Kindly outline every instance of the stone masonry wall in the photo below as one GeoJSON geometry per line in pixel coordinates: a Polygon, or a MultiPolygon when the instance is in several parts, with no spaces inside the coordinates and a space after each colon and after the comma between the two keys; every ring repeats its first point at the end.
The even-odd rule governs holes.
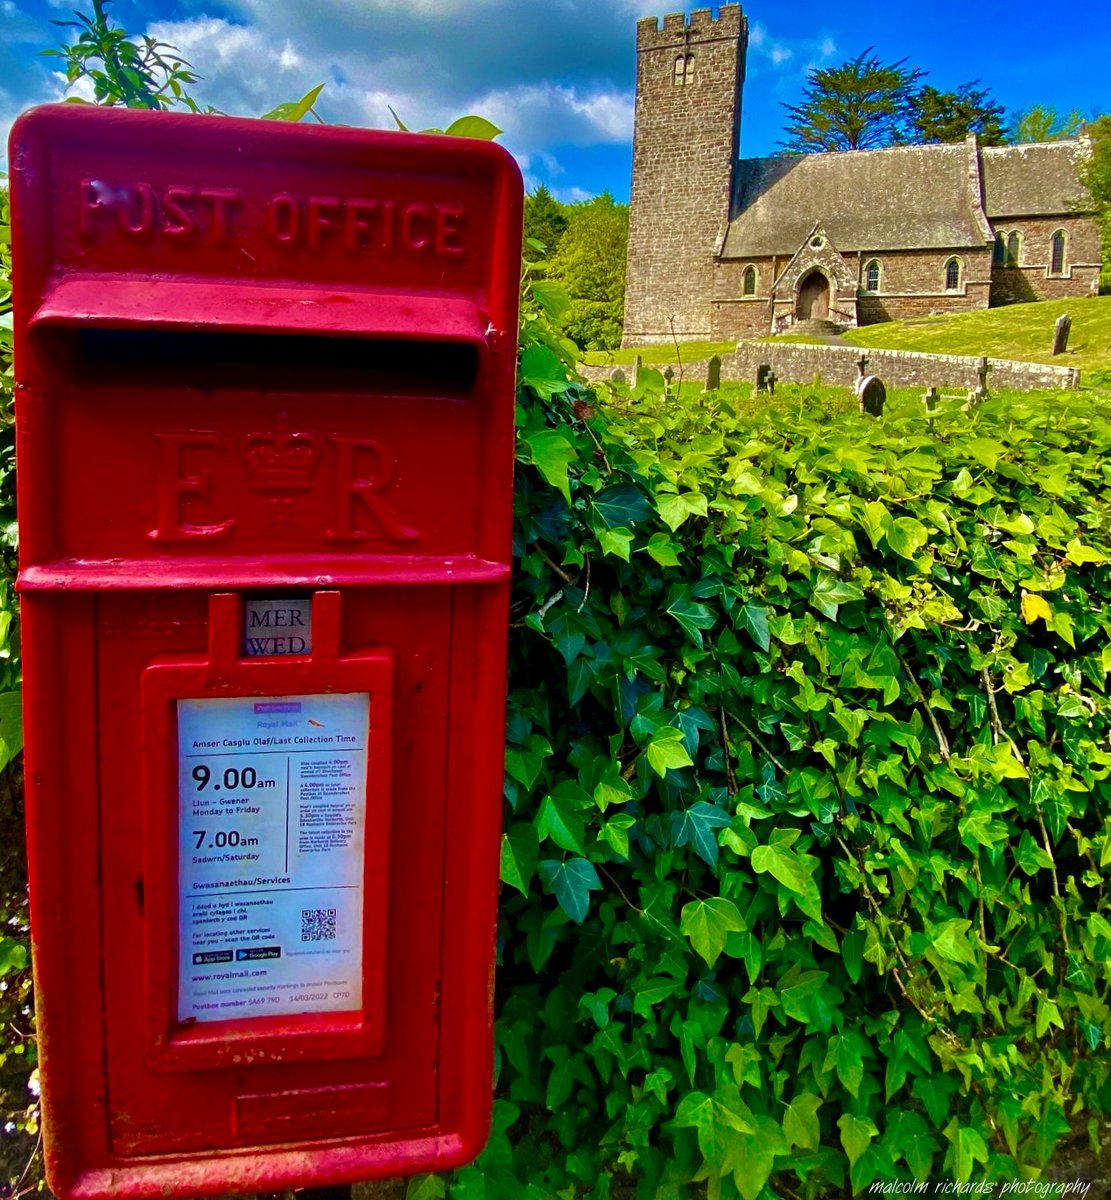
{"type": "Polygon", "coordinates": [[[1022,242],[1018,267],[995,265],[992,272],[992,301],[994,305],[1086,295],[1097,287],[1100,267],[1099,225],[1090,217],[1047,217],[1001,218],[993,222],[996,231],[1006,239],[1013,230],[1019,232],[1022,242]],[[1058,277],[1050,274],[1052,236],[1061,229],[1067,237],[1064,270],[1058,277]]]}
{"type": "Polygon", "coordinates": [[[944,249],[867,252],[852,256],[858,264],[862,279],[865,266],[874,259],[880,265],[880,281],[877,293],[862,293],[859,303],[859,320],[861,325],[939,313],[950,313],[988,308],[991,280],[991,246],[976,248],[944,249]],[[957,290],[946,291],[946,264],[955,257],[960,267],[960,281],[957,290]]]}
{"type": "MultiPolygon", "coordinates": [[[[857,363],[862,353],[867,356],[867,374],[877,375],[890,388],[912,387],[969,390],[978,384],[979,357],[944,355],[843,346],[740,341],[734,354],[722,357],[721,380],[753,382],[758,364],[771,364],[780,382],[811,383],[819,379],[825,385],[852,387],[858,376],[857,363]]],[[[1073,368],[990,358],[991,370],[988,381],[989,390],[1060,390],[1079,387],[1080,371],[1073,368]]],[[[707,359],[683,364],[684,381],[706,380],[707,359]]],[[[579,367],[584,376],[593,382],[610,378],[613,367],[579,367]]],[[[631,378],[632,368],[622,368],[627,378],[631,378]]]]}
{"type": "MultiPolygon", "coordinates": [[[[852,386],[858,376],[857,362],[862,353],[867,356],[866,372],[880,377],[888,387],[937,387],[941,389],[971,389],[978,384],[979,357],[933,354],[843,346],[781,343],[741,342],[734,355],[722,359],[722,379],[754,380],[757,365],[770,362],[779,380],[806,383],[819,377],[824,384],[852,386]]],[[[1075,388],[1079,386],[1078,369],[989,358],[991,370],[988,380],[989,390],[1022,390],[1075,388]]]]}
{"type": "Polygon", "coordinates": [[[739,4],[724,4],[715,19],[709,9],[695,9],[686,20],[682,13],[637,22],[637,79],[624,338],[627,346],[667,340],[674,334],[684,340],[709,337],[713,252],[728,222],[734,167],[738,154],[740,96],[747,31],[739,4]],[[683,59],[684,71],[676,72],[676,59],[683,59]]]}

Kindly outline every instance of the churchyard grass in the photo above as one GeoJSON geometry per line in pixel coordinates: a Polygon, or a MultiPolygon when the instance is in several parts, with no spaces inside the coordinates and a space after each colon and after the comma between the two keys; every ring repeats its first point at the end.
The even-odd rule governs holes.
{"type": "MultiPolygon", "coordinates": [[[[843,344],[874,348],[1009,359],[1080,368],[1084,384],[1111,387],[1111,295],[1034,302],[972,312],[874,324],[850,331],[841,338],[843,344]],[[1073,318],[1068,350],[1055,357],[1050,354],[1055,319],[1065,311],[1073,318]]],[[[629,367],[639,353],[644,366],[691,363],[716,355],[725,356],[733,352],[735,342],[681,342],[677,356],[675,342],[609,351],[585,352],[581,358],[584,365],[629,367]]],[[[789,343],[812,342],[814,338],[798,334],[786,334],[769,341],[789,343]]]]}
{"type": "MultiPolygon", "coordinates": [[[[1009,359],[1080,368],[1083,382],[1111,387],[1111,295],[1042,301],[956,314],[864,326],[842,335],[844,343],[863,347],[1009,359]],[[1067,352],[1055,357],[1050,354],[1055,320],[1066,311],[1073,320],[1067,352]]],[[[781,340],[802,341],[811,339],[788,335],[781,340]]]]}
{"type": "Polygon", "coordinates": [[[609,351],[587,351],[582,354],[581,360],[584,365],[595,366],[631,366],[639,354],[644,365],[663,365],[704,360],[714,355],[724,356],[733,352],[736,347],[736,341],[697,341],[680,343],[678,355],[674,341],[650,346],[625,348],[609,351]]]}

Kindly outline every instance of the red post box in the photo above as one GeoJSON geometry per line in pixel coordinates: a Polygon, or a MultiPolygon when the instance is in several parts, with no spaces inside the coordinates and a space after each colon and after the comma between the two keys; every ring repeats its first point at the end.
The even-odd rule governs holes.
{"type": "Polygon", "coordinates": [[[60,1197],[185,1197],[392,1176],[460,1164],[482,1148],[491,1106],[493,962],[502,763],[521,183],[514,161],[497,146],[470,140],[55,106],[23,116],[11,138],[28,836],[48,1180],[60,1197]]]}

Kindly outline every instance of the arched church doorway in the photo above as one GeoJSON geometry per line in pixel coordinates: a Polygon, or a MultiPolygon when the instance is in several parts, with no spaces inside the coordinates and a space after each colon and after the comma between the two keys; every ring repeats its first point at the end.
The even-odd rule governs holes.
{"type": "Polygon", "coordinates": [[[816,269],[804,277],[799,284],[796,311],[796,318],[800,320],[828,319],[830,306],[830,283],[824,273],[816,269]]]}

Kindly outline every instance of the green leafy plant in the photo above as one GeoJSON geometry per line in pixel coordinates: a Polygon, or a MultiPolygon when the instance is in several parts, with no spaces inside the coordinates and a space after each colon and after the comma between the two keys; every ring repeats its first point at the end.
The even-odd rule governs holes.
{"type": "Polygon", "coordinates": [[[906,407],[881,421],[827,410],[798,390],[783,409],[740,412],[720,396],[680,401],[650,369],[601,405],[569,373],[570,351],[551,330],[564,305],[548,281],[527,303],[522,328],[516,539],[498,1023],[499,1075],[493,1137],[481,1160],[447,1180],[416,1179],[410,1196],[655,1196],[768,1197],[820,1197],[941,1174],[960,1181],[1037,1177],[1064,1137],[1091,1135],[1109,1102],[1111,924],[1103,873],[1111,858],[1107,677],[1111,659],[1111,530],[1106,491],[1111,412],[1086,398],[1010,396],[968,411],[952,403],[933,416],[906,407]]]}
{"type": "Polygon", "coordinates": [[[107,14],[107,0],[92,0],[92,16],[74,9],[75,20],[51,22],[60,28],[78,30],[73,42],[57,49],[53,48],[40,52],[45,56],[61,58],[65,65],[67,83],[70,87],[82,79],[89,79],[93,85],[95,102],[100,105],[165,110],[179,105],[195,112],[202,111],[184,89],[198,80],[190,65],[174,49],[146,35],[137,44],[123,28],[113,24],[107,14]]]}

